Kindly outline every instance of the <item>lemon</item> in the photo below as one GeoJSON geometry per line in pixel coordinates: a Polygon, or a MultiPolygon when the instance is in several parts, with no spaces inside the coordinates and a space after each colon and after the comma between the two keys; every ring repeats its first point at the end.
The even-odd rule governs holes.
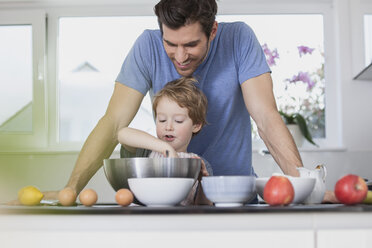
{"type": "Polygon", "coordinates": [[[367,204],[372,204],[372,191],[368,191],[367,194],[366,198],[364,199],[362,203],[367,204]]]}
{"type": "Polygon", "coordinates": [[[33,186],[26,186],[19,190],[18,195],[18,200],[24,205],[30,206],[39,204],[44,195],[41,193],[39,189],[33,186]]]}

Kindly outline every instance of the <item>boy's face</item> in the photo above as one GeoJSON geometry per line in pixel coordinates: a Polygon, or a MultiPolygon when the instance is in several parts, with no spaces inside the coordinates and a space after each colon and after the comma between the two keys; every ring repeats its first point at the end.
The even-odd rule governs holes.
{"type": "Polygon", "coordinates": [[[202,126],[200,124],[194,125],[188,114],[188,110],[186,108],[182,108],[175,102],[166,97],[162,97],[159,101],[156,110],[157,115],[156,118],[156,130],[158,138],[168,143],[178,152],[187,152],[187,148],[190,141],[192,137],[192,134],[199,131],[202,126]]]}
{"type": "Polygon", "coordinates": [[[196,22],[182,27],[176,30],[171,29],[166,26],[162,23],[163,33],[163,43],[166,53],[173,63],[178,73],[182,76],[191,76],[198,66],[203,62],[207,55],[209,49],[210,43],[215,37],[217,30],[217,21],[213,26],[212,31],[209,38],[205,35],[199,22],[196,22]]]}

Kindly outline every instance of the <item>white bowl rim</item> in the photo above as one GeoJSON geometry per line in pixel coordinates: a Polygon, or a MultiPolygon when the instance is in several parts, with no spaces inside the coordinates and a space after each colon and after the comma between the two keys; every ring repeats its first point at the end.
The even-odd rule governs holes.
{"type": "Polygon", "coordinates": [[[257,178],[256,176],[252,175],[221,175],[217,176],[211,175],[213,176],[204,176],[203,175],[202,180],[205,178],[231,178],[235,177],[240,178],[253,178],[251,177],[257,178]]]}
{"type": "Polygon", "coordinates": [[[164,179],[171,180],[169,181],[174,180],[172,181],[177,180],[184,180],[191,181],[189,180],[196,181],[192,178],[178,177],[135,177],[131,178],[128,178],[128,182],[130,180],[155,180],[164,181],[164,179]]]}
{"type": "MultiPolygon", "coordinates": [[[[306,179],[304,180],[309,179],[316,179],[312,177],[299,177],[291,176],[283,175],[283,176],[288,178],[289,179],[295,179],[293,180],[302,179],[306,179]]],[[[263,180],[267,180],[271,178],[271,176],[267,177],[258,177],[255,179],[259,180],[259,179],[263,180]]]]}

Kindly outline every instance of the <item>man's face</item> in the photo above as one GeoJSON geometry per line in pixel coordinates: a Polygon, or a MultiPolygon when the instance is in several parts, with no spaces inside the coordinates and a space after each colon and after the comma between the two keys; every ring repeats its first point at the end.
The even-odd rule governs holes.
{"type": "Polygon", "coordinates": [[[156,110],[156,130],[158,138],[168,143],[178,152],[187,152],[187,147],[192,137],[192,134],[199,131],[201,127],[200,123],[195,125],[191,119],[188,114],[188,110],[179,106],[176,102],[171,100],[167,97],[162,97],[159,101],[156,110]]]}
{"type": "Polygon", "coordinates": [[[211,34],[209,38],[205,35],[199,22],[196,22],[182,27],[176,30],[172,30],[163,24],[163,42],[165,50],[168,56],[172,61],[178,73],[182,76],[191,76],[196,69],[203,61],[207,55],[209,48],[210,43],[214,38],[216,34],[217,30],[217,21],[213,26],[211,34]]]}

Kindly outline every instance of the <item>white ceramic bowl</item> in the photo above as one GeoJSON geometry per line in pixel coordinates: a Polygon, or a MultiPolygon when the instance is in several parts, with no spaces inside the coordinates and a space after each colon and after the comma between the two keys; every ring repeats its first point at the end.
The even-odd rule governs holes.
{"type": "Polygon", "coordinates": [[[203,177],[201,182],[202,184],[203,190],[207,198],[215,204],[215,206],[220,207],[241,206],[246,203],[253,199],[256,194],[255,187],[255,176],[209,176],[207,177],[203,177]]]}
{"type": "Polygon", "coordinates": [[[193,185],[195,180],[192,178],[171,178],[160,177],[156,178],[129,178],[128,181],[129,187],[132,192],[137,199],[143,204],[147,206],[158,207],[163,207],[172,206],[176,205],[186,198],[191,189],[193,185]]]}
{"type": "MultiPolygon", "coordinates": [[[[315,178],[306,178],[296,177],[286,176],[291,182],[294,189],[295,194],[293,199],[292,204],[300,204],[304,202],[306,198],[310,195],[314,187],[315,183],[315,178]]],[[[259,196],[263,199],[263,193],[266,182],[271,178],[269,177],[265,177],[261,178],[257,178],[256,181],[256,190],[259,196]]]]}

